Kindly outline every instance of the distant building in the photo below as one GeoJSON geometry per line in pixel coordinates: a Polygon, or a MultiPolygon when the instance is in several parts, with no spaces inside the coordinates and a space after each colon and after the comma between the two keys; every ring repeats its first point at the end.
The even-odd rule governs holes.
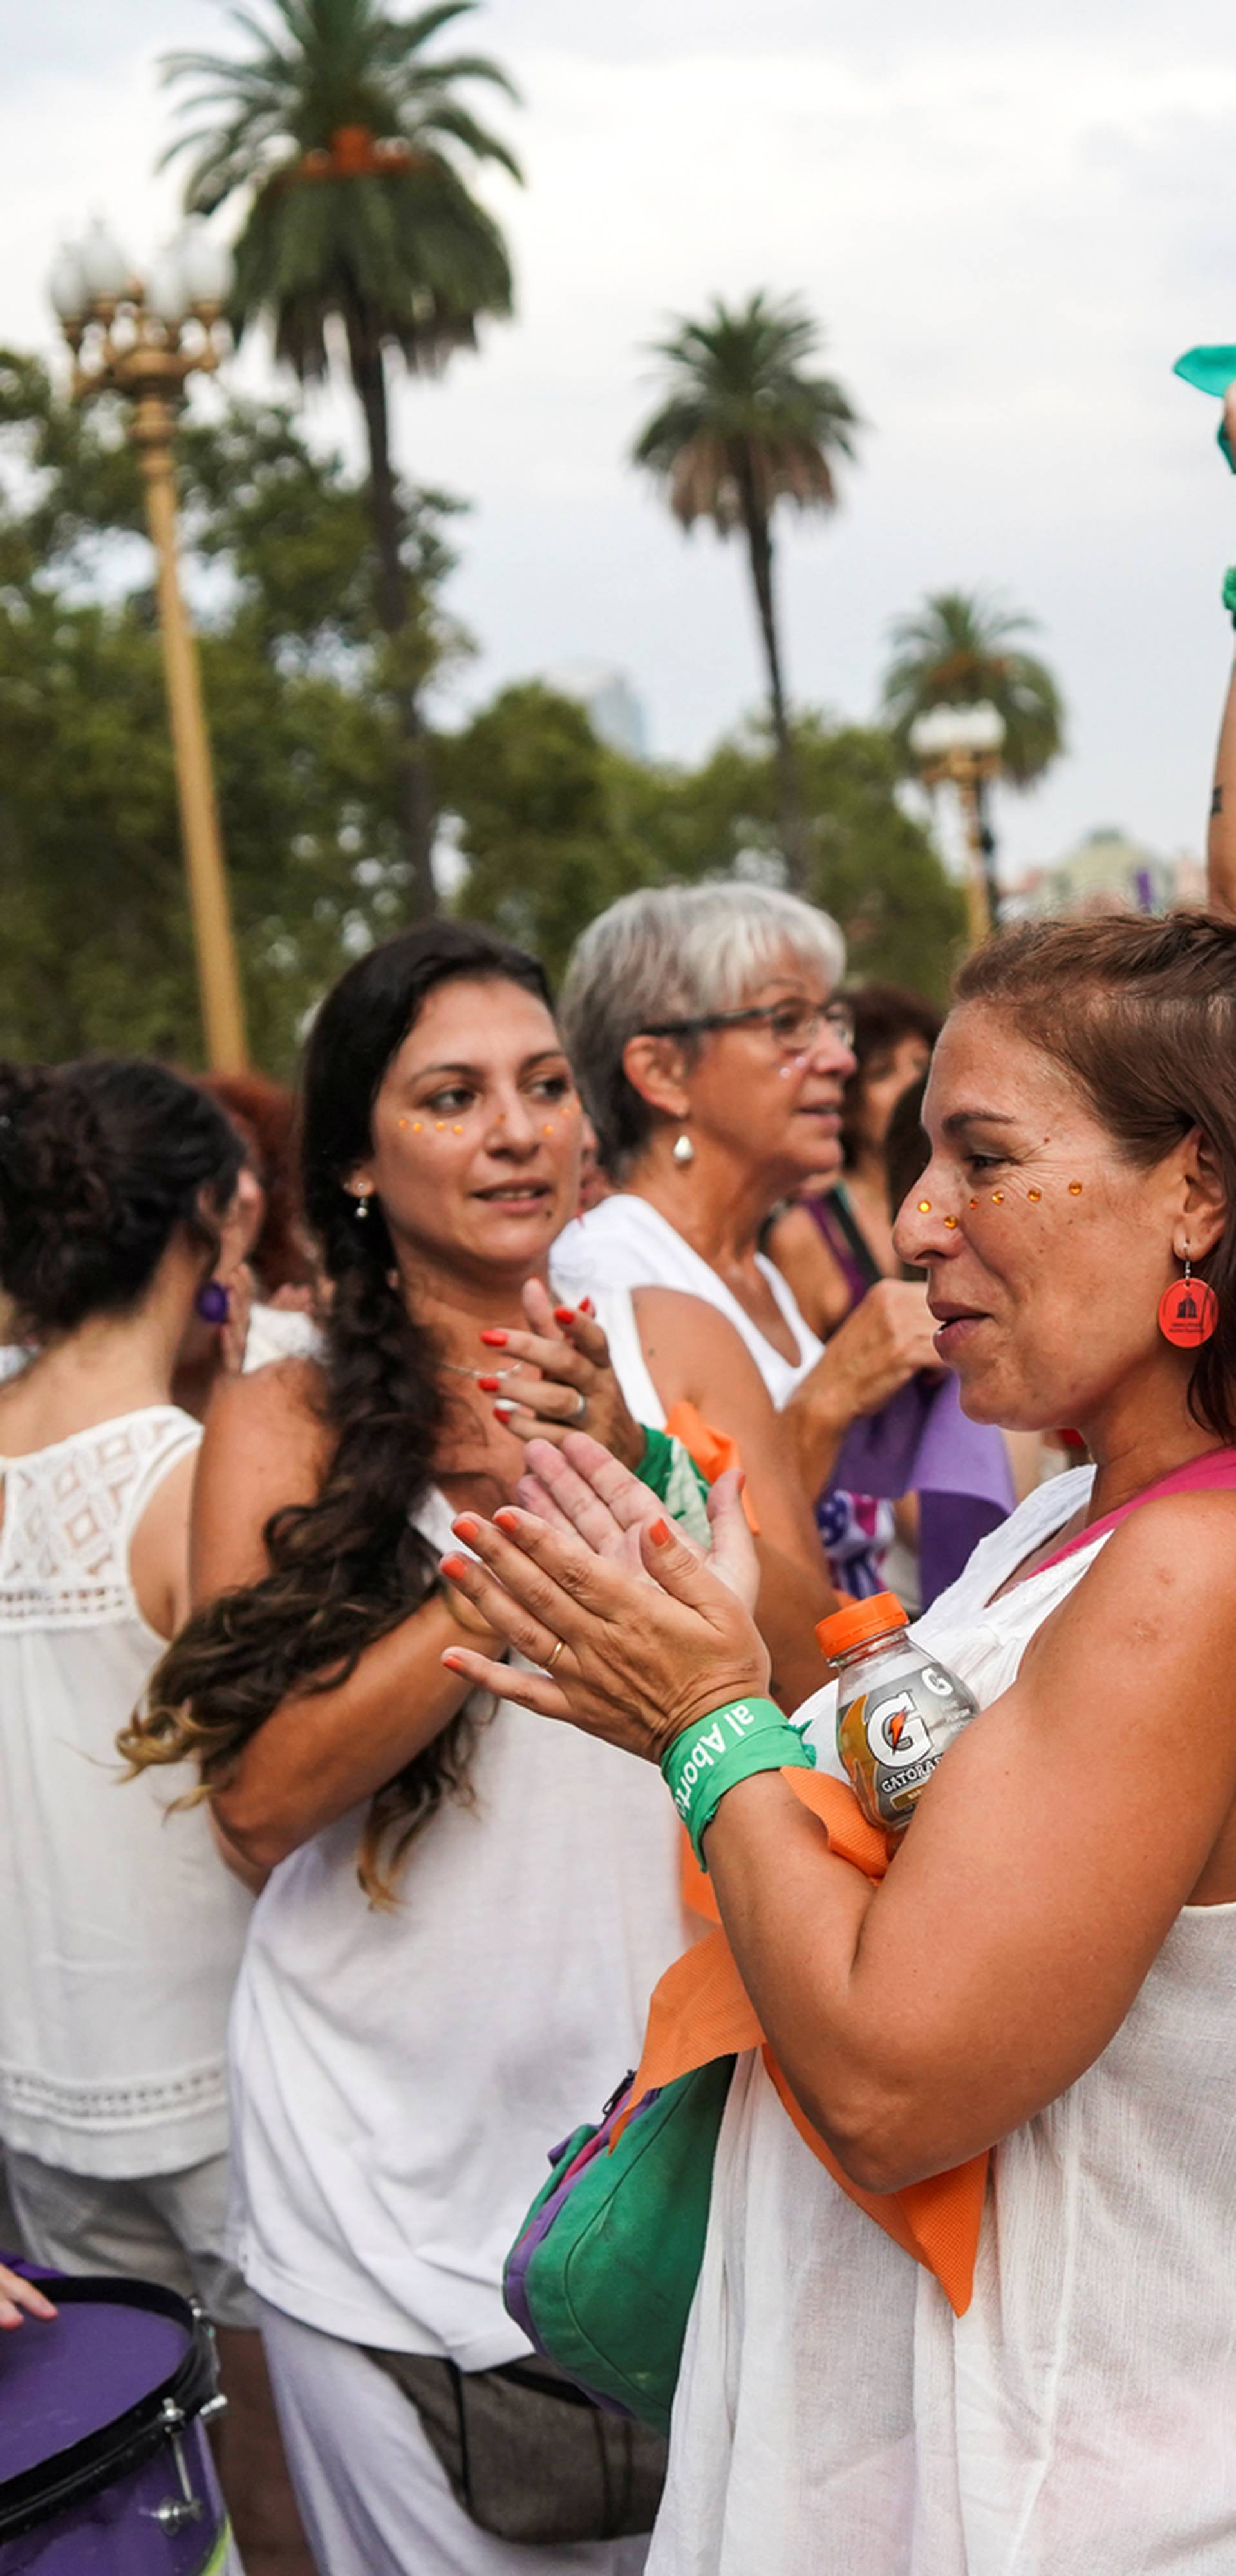
{"type": "Polygon", "coordinates": [[[545,685],[585,707],[598,738],[616,751],[643,762],[650,757],[649,734],[646,710],[623,670],[597,661],[582,659],[558,665],[543,674],[545,685]]]}
{"type": "Polygon", "coordinates": [[[1001,911],[1004,920],[1049,917],[1072,913],[1099,914],[1131,910],[1155,915],[1205,900],[1205,873],[1200,861],[1185,851],[1166,859],[1150,851],[1113,826],[1092,831],[1055,863],[1029,871],[1006,891],[1001,911]]]}

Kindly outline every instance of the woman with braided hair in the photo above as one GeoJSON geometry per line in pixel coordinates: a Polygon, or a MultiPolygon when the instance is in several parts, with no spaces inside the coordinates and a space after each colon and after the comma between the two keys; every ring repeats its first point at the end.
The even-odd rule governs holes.
{"type": "Polygon", "coordinates": [[[400,936],[358,961],[324,1002],[309,1041],[303,1084],[303,1199],[330,1285],[320,1361],[283,1362],[220,1389],[206,1431],[194,1522],[197,1611],[166,1658],[124,1748],[138,1765],[196,1757],[218,1828],[245,1866],[271,1874],[255,1913],[232,2021],[233,2096],[245,2275],[258,2296],[286,2444],[311,2542],[324,2576],[619,2575],[642,2566],[662,2465],[653,2437],[580,2408],[526,2368],[527,2346],[501,2306],[500,2263],[551,2144],[636,2050],[648,1991],[685,1942],[677,1829],[647,1776],[608,1747],[552,1737],[507,1702],[473,1694],[442,1668],[442,1650],[476,1623],[438,1574],[453,1512],[509,1500],[522,1478],[524,1405],[534,1397],[539,1427],[579,1420],[633,1465],[646,1446],[610,1371],[604,1335],[585,1312],[554,1311],[546,1284],[551,1244],[576,1207],[581,1111],[539,965],[478,929],[442,921],[400,936]]]}

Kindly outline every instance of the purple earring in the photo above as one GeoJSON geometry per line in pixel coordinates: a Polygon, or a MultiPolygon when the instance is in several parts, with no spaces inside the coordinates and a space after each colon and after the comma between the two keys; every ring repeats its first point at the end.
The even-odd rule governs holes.
{"type": "Polygon", "coordinates": [[[195,1301],[196,1311],[201,1320],[210,1325],[221,1325],[228,1320],[230,1312],[230,1298],[228,1289],[221,1283],[213,1279],[205,1283],[197,1293],[195,1301]]]}

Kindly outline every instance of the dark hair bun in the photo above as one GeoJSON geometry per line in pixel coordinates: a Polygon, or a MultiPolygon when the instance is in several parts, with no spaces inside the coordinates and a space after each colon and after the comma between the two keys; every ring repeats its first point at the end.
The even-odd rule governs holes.
{"type": "Polygon", "coordinates": [[[22,1330],[33,1338],[71,1330],[93,1312],[122,1312],[141,1300],[177,1227],[187,1227],[209,1252],[213,1241],[209,1212],[221,1213],[234,1190],[243,1150],[233,1128],[214,1102],[165,1068],[141,1059],[99,1059],[60,1068],[0,1062],[0,1284],[13,1301],[22,1330]]]}

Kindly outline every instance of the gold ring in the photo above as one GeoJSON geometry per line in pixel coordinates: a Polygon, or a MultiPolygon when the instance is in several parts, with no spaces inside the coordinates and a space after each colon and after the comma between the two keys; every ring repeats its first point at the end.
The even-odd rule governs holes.
{"type": "Polygon", "coordinates": [[[543,1667],[546,1673],[552,1673],[560,1657],[565,1649],[565,1640],[559,1639],[555,1644],[551,1653],[543,1667]]]}

